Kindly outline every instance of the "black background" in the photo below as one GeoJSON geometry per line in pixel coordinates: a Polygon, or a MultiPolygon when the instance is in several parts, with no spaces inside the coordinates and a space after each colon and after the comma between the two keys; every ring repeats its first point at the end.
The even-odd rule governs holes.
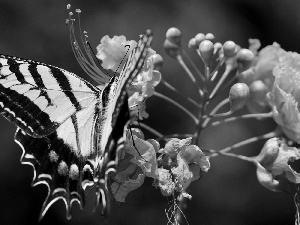
{"type": "MultiPolygon", "coordinates": [[[[248,38],[259,38],[264,46],[269,45],[276,41],[286,50],[300,52],[300,2],[296,0],[225,0],[196,1],[180,0],[123,1],[109,0],[89,0],[83,1],[41,0],[19,1],[0,0],[0,53],[36,60],[61,67],[88,79],[74,58],[69,41],[68,27],[64,24],[68,14],[65,6],[71,2],[73,10],[79,7],[82,11],[82,26],[88,33],[92,47],[98,45],[102,36],[124,35],[130,40],[135,39],[149,27],[154,33],[153,49],[163,56],[165,61],[162,73],[164,78],[184,93],[196,98],[196,92],[185,79],[183,70],[171,59],[166,56],[162,47],[166,30],[170,27],[178,27],[183,33],[183,46],[186,48],[189,39],[195,36],[198,32],[213,33],[222,44],[227,40],[232,40],[243,47],[248,47],[248,38]]],[[[270,192],[257,182],[254,165],[235,159],[220,157],[211,160],[212,168],[199,182],[192,184],[188,191],[194,198],[188,202],[188,209],[184,212],[190,224],[205,224],[210,225],[225,224],[294,224],[295,209],[292,196],[286,194],[270,192]]],[[[15,127],[0,117],[0,224],[36,224],[42,203],[47,193],[46,186],[30,187],[33,173],[30,166],[20,164],[21,149],[13,141],[15,127]]],[[[110,214],[109,224],[166,224],[167,220],[163,210],[167,207],[167,200],[151,184],[150,178],[140,189],[130,194],[122,206],[114,204],[110,214]]],[[[220,149],[247,138],[272,130],[275,126],[272,121],[261,121],[249,120],[212,129],[204,133],[200,141],[200,146],[220,149]]],[[[166,104],[161,108],[162,101],[152,97],[147,104],[150,115],[148,123],[165,134],[178,133],[189,133],[193,131],[193,125],[186,116],[166,104]]],[[[93,213],[94,196],[92,192],[88,196],[88,204],[83,212],[76,204],[73,208],[73,217],[71,221],[66,220],[63,201],[59,201],[52,206],[40,224],[44,225],[49,224],[103,224],[104,220],[100,215],[100,211],[93,213]]],[[[246,155],[257,155],[262,147],[263,141],[236,151],[246,155]]],[[[200,64],[200,60],[195,55],[190,54],[196,63],[200,64]]],[[[157,91],[168,93],[159,86],[157,91]]],[[[224,91],[223,98],[228,94],[224,91]]]]}

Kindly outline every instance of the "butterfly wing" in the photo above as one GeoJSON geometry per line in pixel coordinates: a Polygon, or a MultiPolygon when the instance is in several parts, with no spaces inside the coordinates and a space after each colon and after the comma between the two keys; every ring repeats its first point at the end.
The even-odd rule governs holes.
{"type": "Polygon", "coordinates": [[[63,199],[66,206],[66,215],[69,220],[71,217],[71,207],[73,202],[77,201],[82,208],[85,203],[85,197],[84,190],[86,185],[93,185],[93,165],[74,153],[69,145],[65,144],[64,140],[59,138],[56,132],[42,138],[34,138],[27,134],[18,127],[15,137],[15,141],[20,145],[23,150],[23,153],[21,159],[22,164],[30,164],[34,169],[33,187],[39,184],[46,184],[48,188],[48,195],[42,207],[40,219],[44,216],[47,211],[52,204],[59,199],[63,199]]]}
{"type": "Polygon", "coordinates": [[[8,56],[0,55],[0,113],[7,119],[19,127],[15,136],[15,141],[23,148],[23,154],[21,159],[22,163],[34,166],[34,173],[33,186],[42,183],[47,184],[49,191],[48,196],[43,206],[41,217],[43,216],[51,204],[57,200],[62,198],[65,202],[67,210],[67,216],[70,217],[70,207],[73,201],[77,201],[83,205],[84,203],[84,192],[83,187],[93,184],[93,165],[87,161],[88,156],[92,155],[96,150],[95,139],[95,124],[99,115],[99,105],[100,101],[99,96],[101,91],[82,79],[67,71],[41,63],[8,56]]]}
{"type": "MultiPolygon", "coordinates": [[[[107,151],[107,146],[109,146],[111,141],[117,142],[119,138],[123,135],[123,130],[125,125],[129,120],[128,98],[127,91],[133,80],[141,70],[145,61],[148,52],[147,50],[150,46],[153,37],[151,30],[147,30],[139,41],[137,46],[132,52],[123,68],[119,77],[115,77],[110,81],[111,85],[105,87],[101,94],[102,98],[102,107],[105,109],[106,115],[105,114],[106,119],[100,136],[101,140],[100,142],[101,150],[103,151],[107,151]],[[104,100],[103,96],[107,96],[104,100]]],[[[102,151],[100,154],[104,154],[102,151]]]]}
{"type": "Polygon", "coordinates": [[[42,137],[51,133],[56,129],[72,115],[93,103],[99,94],[99,90],[87,82],[78,77],[74,74],[58,68],[29,60],[24,60],[19,58],[2,55],[0,55],[0,113],[11,122],[15,124],[31,136],[36,137],[42,137]]]}
{"type": "MultiPolygon", "coordinates": [[[[146,59],[148,51],[147,50],[151,43],[152,39],[152,32],[148,29],[138,43],[137,47],[133,50],[126,63],[119,77],[113,77],[110,81],[108,85],[106,85],[101,94],[102,104],[102,114],[99,123],[101,126],[99,129],[98,141],[99,145],[98,155],[102,158],[100,168],[100,170],[96,169],[95,177],[100,181],[97,185],[97,199],[102,199],[102,201],[105,201],[107,193],[112,193],[106,190],[110,188],[107,184],[108,180],[108,174],[110,171],[114,171],[113,166],[116,156],[116,150],[124,140],[122,140],[124,129],[130,120],[127,90],[133,80],[141,70],[146,59]],[[106,188],[105,192],[101,191],[101,182],[104,182],[106,188]]],[[[106,210],[104,207],[103,211],[104,215],[106,210]]]]}

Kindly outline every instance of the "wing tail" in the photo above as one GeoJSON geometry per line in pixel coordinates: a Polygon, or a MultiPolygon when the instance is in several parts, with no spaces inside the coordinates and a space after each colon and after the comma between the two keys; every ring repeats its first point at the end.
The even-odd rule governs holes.
{"type": "Polygon", "coordinates": [[[93,165],[88,161],[82,158],[78,158],[62,140],[58,138],[56,132],[55,132],[48,136],[43,138],[33,138],[20,129],[18,129],[15,136],[15,141],[20,145],[23,150],[23,154],[21,158],[21,163],[33,166],[34,170],[34,176],[32,184],[34,186],[40,184],[45,184],[48,188],[48,195],[43,205],[40,217],[41,219],[53,203],[62,198],[66,206],[67,219],[71,219],[71,207],[73,202],[77,201],[82,209],[85,204],[85,196],[84,189],[88,186],[93,185],[93,165]]]}

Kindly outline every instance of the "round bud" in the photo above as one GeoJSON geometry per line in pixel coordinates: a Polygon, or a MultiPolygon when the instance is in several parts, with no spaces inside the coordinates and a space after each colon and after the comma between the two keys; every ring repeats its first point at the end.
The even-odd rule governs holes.
{"type": "Polygon", "coordinates": [[[260,80],[255,80],[257,81],[252,82],[250,86],[249,87],[251,95],[251,99],[255,100],[262,101],[266,98],[266,96],[269,91],[269,90],[265,83],[260,80]]]}
{"type": "Polygon", "coordinates": [[[197,50],[199,45],[196,44],[196,40],[197,39],[194,38],[190,39],[190,40],[188,44],[188,48],[189,46],[190,50],[196,51],[197,50]]]}
{"type": "Polygon", "coordinates": [[[237,54],[237,60],[238,68],[239,72],[242,72],[249,69],[252,65],[254,58],[254,54],[248,49],[241,49],[237,54]]]}
{"type": "Polygon", "coordinates": [[[215,36],[211,33],[207,33],[205,36],[206,40],[211,40],[215,39],[215,36]]]}
{"type": "Polygon", "coordinates": [[[208,40],[205,40],[201,42],[199,48],[200,54],[204,61],[209,61],[211,58],[213,54],[214,48],[213,44],[212,42],[208,40]]]}
{"type": "Polygon", "coordinates": [[[221,48],[222,50],[222,44],[220,42],[216,42],[215,44],[214,42],[214,54],[216,54],[221,48]]]}
{"type": "Polygon", "coordinates": [[[171,42],[167,39],[166,39],[164,43],[164,49],[166,53],[166,54],[172,58],[176,59],[178,55],[182,54],[181,53],[181,47],[180,47],[177,45],[171,42]]]}
{"type": "Polygon", "coordinates": [[[195,37],[196,45],[199,46],[201,42],[205,40],[206,38],[204,34],[202,33],[198,33],[195,37]]]}
{"type": "Polygon", "coordinates": [[[171,29],[170,27],[166,33],[166,39],[170,41],[172,43],[180,46],[181,44],[181,39],[182,35],[180,30],[178,28],[172,27],[171,29]]]}
{"type": "Polygon", "coordinates": [[[153,60],[154,70],[156,70],[160,71],[163,65],[163,60],[162,56],[158,54],[153,54],[155,55],[151,56],[153,60]]]}
{"type": "Polygon", "coordinates": [[[227,57],[231,57],[235,55],[236,44],[232,41],[226,41],[223,45],[224,56],[227,57]]]}
{"type": "Polygon", "coordinates": [[[242,83],[235,83],[231,88],[229,94],[229,98],[231,109],[232,112],[236,111],[244,107],[249,97],[250,93],[249,88],[246,84],[242,83]]]}

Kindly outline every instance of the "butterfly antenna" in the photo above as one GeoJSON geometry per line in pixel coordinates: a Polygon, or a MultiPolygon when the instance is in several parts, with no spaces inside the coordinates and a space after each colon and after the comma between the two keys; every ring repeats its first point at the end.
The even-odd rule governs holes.
{"type": "MultiPolygon", "coordinates": [[[[89,49],[92,53],[94,57],[96,60],[100,65],[101,70],[106,71],[101,65],[101,61],[97,58],[95,53],[91,45],[87,39],[86,42],[86,43],[89,48],[89,49]]],[[[106,72],[106,76],[107,75],[111,77],[114,75],[108,74],[108,72],[106,72]]]]}
{"type": "Polygon", "coordinates": [[[79,64],[86,73],[98,83],[102,85],[104,85],[109,82],[109,80],[111,76],[108,75],[107,71],[102,68],[97,66],[91,53],[87,38],[88,38],[87,32],[81,30],[80,17],[81,10],[80,9],[76,9],[75,11],[78,15],[78,22],[81,44],[82,47],[83,45],[83,49],[80,47],[77,38],[76,39],[74,24],[75,20],[73,17],[73,12],[70,11],[71,6],[69,3],[67,6],[67,10],[69,10],[69,17],[66,21],[67,26],[68,24],[69,29],[71,46],[75,57],[79,64]]]}

